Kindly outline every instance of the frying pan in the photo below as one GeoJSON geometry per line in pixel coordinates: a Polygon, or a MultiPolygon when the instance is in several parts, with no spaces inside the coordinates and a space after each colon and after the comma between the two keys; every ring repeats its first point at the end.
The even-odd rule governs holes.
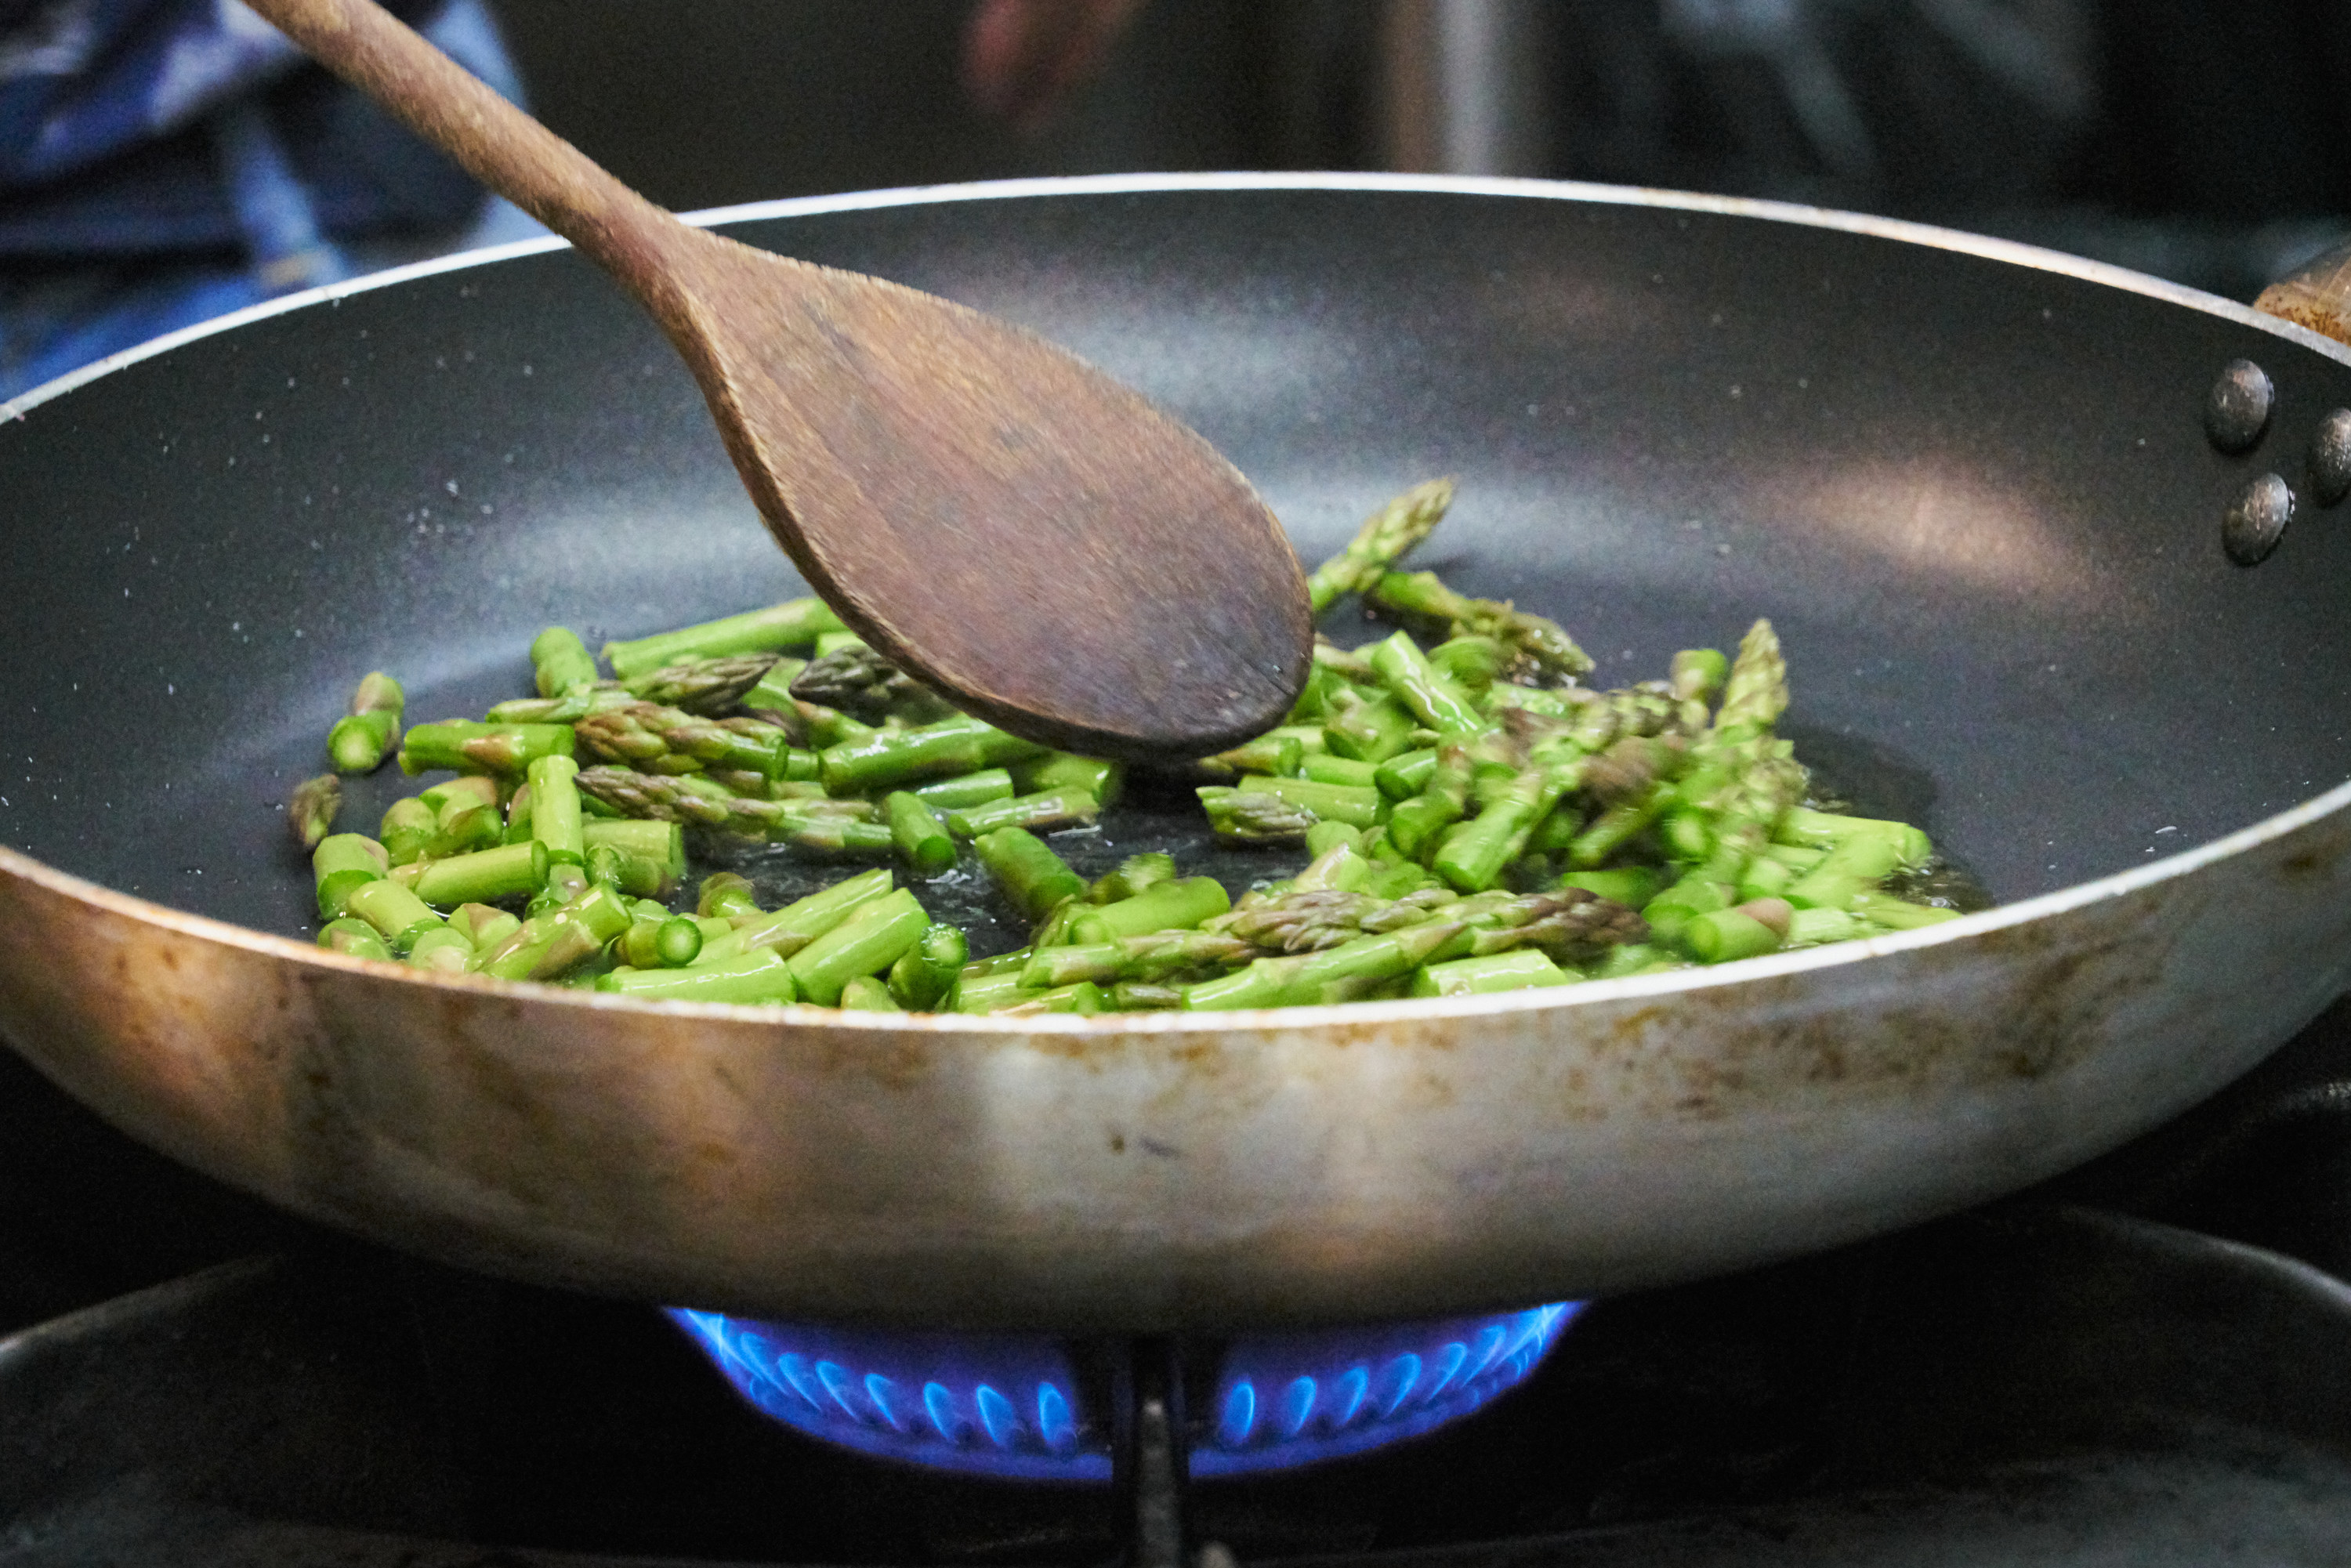
{"type": "Polygon", "coordinates": [[[7,654],[0,669],[0,1031],[58,1083],[157,1148],[309,1216],[478,1269],[619,1294],[775,1315],[1084,1330],[1194,1329],[1399,1315],[1619,1290],[1741,1266],[1902,1225],[2032,1183],[2158,1124],[2257,1061],[2344,988],[2351,953],[2351,513],[2311,504],[2260,567],[2231,564],[2220,519],[2249,478],[2273,468],[2298,486],[2319,421],[2351,400],[2351,350],[2226,302],[2046,253],[1894,224],[1755,204],[1573,186],[1338,176],[1053,182],[790,203],[721,215],[747,241],[929,288],[1039,328],[1160,399],[1250,473],[1312,559],[1387,494],[1430,474],[1458,475],[1462,499],[1425,564],[1562,619],[1618,685],[1770,615],[1791,651],[1799,750],[1867,808],[1913,818],[2004,903],[1930,930],[1687,973],[1498,997],[1246,1014],[1001,1020],[669,1006],[418,973],[321,953],[305,941],[308,884],[275,809],[367,668],[401,674],[414,719],[469,711],[525,688],[529,635],[559,621],[598,641],[730,612],[795,592],[680,370],[650,326],[567,251],[532,246],[411,270],[203,329],[24,399],[0,427],[7,654]],[[2277,407],[2261,446],[2226,456],[2201,432],[2207,388],[2240,355],[2268,370],[2277,407]]]}

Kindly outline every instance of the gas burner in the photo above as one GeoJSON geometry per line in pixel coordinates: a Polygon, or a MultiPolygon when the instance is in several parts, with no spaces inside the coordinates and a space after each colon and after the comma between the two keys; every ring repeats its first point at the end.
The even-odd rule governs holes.
{"type": "MultiPolygon", "coordinates": [[[[1113,1470],[1109,1421],[1087,1407],[1076,1365],[1063,1342],[1046,1336],[860,1333],[674,1308],[669,1313],[753,1406],[800,1431],[860,1451],[933,1468],[1021,1479],[1108,1482],[1113,1470]]],[[[1431,1431],[1472,1412],[1534,1371],[1583,1306],[1562,1301],[1510,1312],[1373,1328],[1238,1338],[1223,1351],[1211,1400],[1190,1431],[1189,1472],[1208,1479],[1285,1469],[1362,1452],[1431,1431]]]]}

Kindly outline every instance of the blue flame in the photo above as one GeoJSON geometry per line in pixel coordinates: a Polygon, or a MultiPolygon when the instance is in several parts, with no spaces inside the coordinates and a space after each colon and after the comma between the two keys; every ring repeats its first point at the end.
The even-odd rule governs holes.
{"type": "Polygon", "coordinates": [[[1073,1368],[1059,1342],[1030,1336],[866,1333],[774,1323],[674,1308],[668,1314],[685,1330],[741,1394],[762,1412],[803,1432],[874,1455],[920,1464],[1020,1479],[1106,1480],[1110,1476],[1109,1444],[1083,1427],[1072,1403],[1073,1368]]]}
{"type": "MultiPolygon", "coordinates": [[[[809,1434],[868,1453],[921,1465],[1011,1478],[1073,1481],[1107,1481],[1112,1465],[1106,1420],[1078,1407],[1074,1368],[1061,1342],[1042,1336],[880,1333],[790,1325],[674,1308],[670,1312],[746,1399],[768,1415],[809,1434]]],[[[1475,1409],[1531,1375],[1583,1306],[1562,1301],[1505,1314],[1362,1329],[1240,1338],[1228,1350],[1210,1405],[1192,1431],[1191,1473],[1207,1479],[1292,1467],[1366,1450],[1430,1431],[1475,1409]]]]}
{"type": "Polygon", "coordinates": [[[1552,1349],[1583,1303],[1562,1302],[1486,1317],[1333,1332],[1245,1338],[1233,1343],[1218,1378],[1216,1408],[1225,1416],[1190,1454],[1190,1471],[1203,1479],[1287,1468],[1364,1451],[1434,1429],[1470,1412],[1530,1375],[1552,1349]],[[1240,1408],[1251,1413],[1246,1421],[1232,1418],[1240,1408]]]}
{"type": "Polygon", "coordinates": [[[1255,1391],[1250,1384],[1244,1382],[1230,1388],[1225,1396],[1222,1419],[1218,1428],[1218,1437],[1228,1447],[1238,1447],[1246,1443],[1254,1430],[1256,1416],[1255,1391]]]}

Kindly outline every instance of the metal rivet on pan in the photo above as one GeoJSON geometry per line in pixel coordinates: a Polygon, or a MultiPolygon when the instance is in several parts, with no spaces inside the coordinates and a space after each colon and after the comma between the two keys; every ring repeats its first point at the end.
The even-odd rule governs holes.
{"type": "Polygon", "coordinates": [[[2231,559],[2241,566],[2253,566],[2263,560],[2273,549],[2294,514],[2295,495],[2282,477],[2274,474],[2263,474],[2246,486],[2226,513],[2223,524],[2223,545],[2231,559]]]}
{"type": "Polygon", "coordinates": [[[2351,409],[2337,409],[2326,415],[2318,427],[2310,459],[2310,476],[2314,497],[2320,506],[2333,506],[2351,495],[2351,409]]]}
{"type": "Polygon", "coordinates": [[[2248,451],[2259,442],[2270,418],[2273,403],[2273,387],[2268,375],[2250,360],[2237,359],[2224,368],[2208,395],[2205,412],[2205,425],[2211,444],[2222,452],[2233,454],[2248,451]]]}

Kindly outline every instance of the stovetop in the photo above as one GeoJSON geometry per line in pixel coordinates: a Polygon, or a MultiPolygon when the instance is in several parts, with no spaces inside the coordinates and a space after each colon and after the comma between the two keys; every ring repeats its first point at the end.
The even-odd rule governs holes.
{"type": "MultiPolygon", "coordinates": [[[[2097,1165],[2009,1203],[1867,1244],[1724,1280],[1597,1302],[1531,1379],[1468,1420],[1399,1448],[1267,1477],[1196,1482],[1186,1495],[1186,1540],[1217,1564],[1350,1561],[1394,1568],[1504,1568],[1514,1564],[2340,1563],[2351,1560],[2351,1015],[2341,1004],[2253,1075],[2202,1109],[2097,1165]]],[[[739,1563],[1097,1565],[1128,1552],[1127,1500],[1115,1489],[944,1477],[827,1447],[759,1415],[653,1309],[486,1281],[337,1239],[247,1203],[125,1145],[8,1059],[0,1057],[0,1329],[39,1320],[0,1344],[0,1568],[102,1563],[399,1565],[739,1563]]],[[[1213,1364],[1217,1345],[1186,1345],[1187,1368],[1213,1364]]]]}

